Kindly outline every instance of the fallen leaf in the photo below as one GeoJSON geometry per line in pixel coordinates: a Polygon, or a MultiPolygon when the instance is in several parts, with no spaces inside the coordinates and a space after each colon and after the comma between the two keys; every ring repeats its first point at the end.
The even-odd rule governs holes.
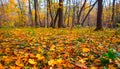
{"type": "Polygon", "coordinates": [[[29,59],[29,61],[28,62],[33,65],[37,63],[37,62],[34,61],[34,59],[29,59]]]}
{"type": "Polygon", "coordinates": [[[2,64],[0,64],[0,69],[4,69],[2,64]]]}
{"type": "Polygon", "coordinates": [[[88,48],[82,48],[82,52],[85,53],[89,52],[91,50],[88,48]]]}
{"type": "Polygon", "coordinates": [[[45,57],[39,54],[36,55],[36,56],[38,60],[44,60],[45,58],[45,57]]]}

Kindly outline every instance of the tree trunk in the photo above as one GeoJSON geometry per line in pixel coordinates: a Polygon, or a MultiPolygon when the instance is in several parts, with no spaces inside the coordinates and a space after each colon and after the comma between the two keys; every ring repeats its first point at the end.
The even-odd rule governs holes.
{"type": "Polygon", "coordinates": [[[48,0],[47,1],[47,24],[46,22],[47,25],[47,29],[49,25],[49,20],[48,22],[49,18],[49,11],[48,13],[49,9],[49,5],[48,0]]]}
{"type": "Polygon", "coordinates": [[[32,15],[31,7],[31,3],[30,0],[28,0],[29,4],[29,21],[31,26],[33,26],[33,22],[32,15]]]}
{"type": "Polygon", "coordinates": [[[81,15],[84,8],[86,4],[86,1],[88,0],[85,0],[82,7],[81,8],[78,14],[77,23],[78,24],[80,24],[80,21],[79,23],[81,15]]]}
{"type": "Polygon", "coordinates": [[[103,0],[97,0],[98,2],[98,7],[97,18],[97,22],[95,31],[103,29],[102,28],[102,17],[103,7],[102,2],[103,4],[103,0]]]}
{"type": "Polygon", "coordinates": [[[59,14],[59,10],[57,10],[56,15],[54,19],[53,26],[53,28],[55,28],[56,22],[59,14]]]}
{"type": "Polygon", "coordinates": [[[50,9],[52,9],[50,5],[51,5],[51,1],[49,0],[47,0],[48,2],[49,13],[51,18],[50,27],[54,27],[54,21],[53,23],[54,18],[52,14],[52,10],[50,9]]]}
{"type": "Polygon", "coordinates": [[[84,25],[84,23],[90,13],[94,7],[97,2],[97,0],[92,6],[86,15],[81,24],[83,27],[84,25]]]}
{"type": "Polygon", "coordinates": [[[115,10],[115,0],[113,0],[112,7],[112,13],[111,22],[113,23],[113,27],[115,27],[115,25],[116,25],[114,20],[115,10]]]}
{"type": "Polygon", "coordinates": [[[58,7],[59,14],[58,27],[59,28],[63,27],[63,0],[59,0],[59,9],[58,7]]]}
{"type": "Polygon", "coordinates": [[[34,0],[34,4],[35,12],[35,26],[38,26],[38,0],[34,0]]]}

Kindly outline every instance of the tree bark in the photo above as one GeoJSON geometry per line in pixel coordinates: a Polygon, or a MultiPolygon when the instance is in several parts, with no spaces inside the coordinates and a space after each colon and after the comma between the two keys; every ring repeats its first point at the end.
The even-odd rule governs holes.
{"type": "Polygon", "coordinates": [[[38,26],[38,0],[34,0],[34,4],[35,12],[35,26],[38,26]]]}
{"type": "Polygon", "coordinates": [[[31,6],[31,2],[32,1],[28,0],[29,4],[29,21],[31,26],[33,26],[33,22],[32,15],[31,6]]]}
{"type": "Polygon", "coordinates": [[[97,2],[97,1],[92,5],[92,9],[91,7],[90,9],[83,20],[81,24],[83,27],[84,25],[84,23],[90,13],[94,7],[97,2]]]}
{"type": "Polygon", "coordinates": [[[97,18],[97,22],[95,31],[100,30],[102,30],[102,17],[103,7],[102,2],[103,4],[103,0],[97,0],[98,2],[98,7],[97,18]]]}
{"type": "Polygon", "coordinates": [[[54,21],[53,23],[54,18],[52,14],[51,6],[49,5],[51,5],[51,1],[49,0],[47,0],[48,2],[49,13],[51,18],[50,27],[53,27],[54,25],[54,21]]]}
{"type": "Polygon", "coordinates": [[[59,9],[58,7],[59,15],[58,24],[58,28],[64,27],[63,26],[63,0],[59,0],[59,9]]]}
{"type": "Polygon", "coordinates": [[[79,23],[81,15],[81,14],[86,4],[86,1],[88,0],[85,0],[79,12],[77,18],[78,16],[77,20],[77,24],[80,24],[80,21],[79,23]]]}
{"type": "Polygon", "coordinates": [[[115,1],[117,0],[113,0],[112,7],[112,13],[111,22],[113,23],[113,27],[115,27],[114,14],[115,16],[115,1]]]}

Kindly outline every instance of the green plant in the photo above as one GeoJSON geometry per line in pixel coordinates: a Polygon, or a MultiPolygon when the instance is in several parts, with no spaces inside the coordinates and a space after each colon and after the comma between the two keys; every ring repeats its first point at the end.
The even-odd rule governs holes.
{"type": "Polygon", "coordinates": [[[104,57],[100,58],[100,60],[103,66],[104,66],[110,63],[109,59],[107,58],[102,58],[104,57]]]}
{"type": "Polygon", "coordinates": [[[116,31],[115,33],[117,34],[120,34],[120,24],[118,22],[116,31]]]}
{"type": "Polygon", "coordinates": [[[77,25],[73,28],[78,29],[83,27],[81,25],[77,25]]]}
{"type": "Polygon", "coordinates": [[[118,28],[120,28],[120,23],[117,24],[118,28]]]}
{"type": "Polygon", "coordinates": [[[29,28],[28,31],[31,36],[34,36],[35,34],[35,30],[33,28],[29,28]]]}
{"type": "Polygon", "coordinates": [[[107,53],[104,53],[100,59],[102,64],[102,65],[106,65],[110,63],[110,58],[113,62],[117,56],[116,51],[112,48],[110,48],[107,53]]]}
{"type": "Polygon", "coordinates": [[[86,40],[82,38],[78,38],[77,41],[84,43],[85,41],[86,40]]]}

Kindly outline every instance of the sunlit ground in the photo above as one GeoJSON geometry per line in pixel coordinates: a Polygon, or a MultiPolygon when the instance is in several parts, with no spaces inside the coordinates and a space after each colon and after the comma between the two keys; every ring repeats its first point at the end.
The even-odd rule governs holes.
{"type": "Polygon", "coordinates": [[[102,31],[94,31],[94,28],[81,28],[71,29],[67,28],[63,29],[57,29],[47,28],[49,29],[43,28],[13,28],[15,29],[9,28],[1,28],[0,31],[0,69],[4,69],[8,68],[15,69],[22,69],[20,68],[29,69],[41,69],[39,68],[46,69],[65,69],[78,69],[82,68],[87,69],[87,68],[92,69],[96,69],[101,68],[99,69],[108,68],[115,69],[120,68],[120,31],[118,31],[114,29],[113,30],[109,29],[105,29],[102,31]]]}

